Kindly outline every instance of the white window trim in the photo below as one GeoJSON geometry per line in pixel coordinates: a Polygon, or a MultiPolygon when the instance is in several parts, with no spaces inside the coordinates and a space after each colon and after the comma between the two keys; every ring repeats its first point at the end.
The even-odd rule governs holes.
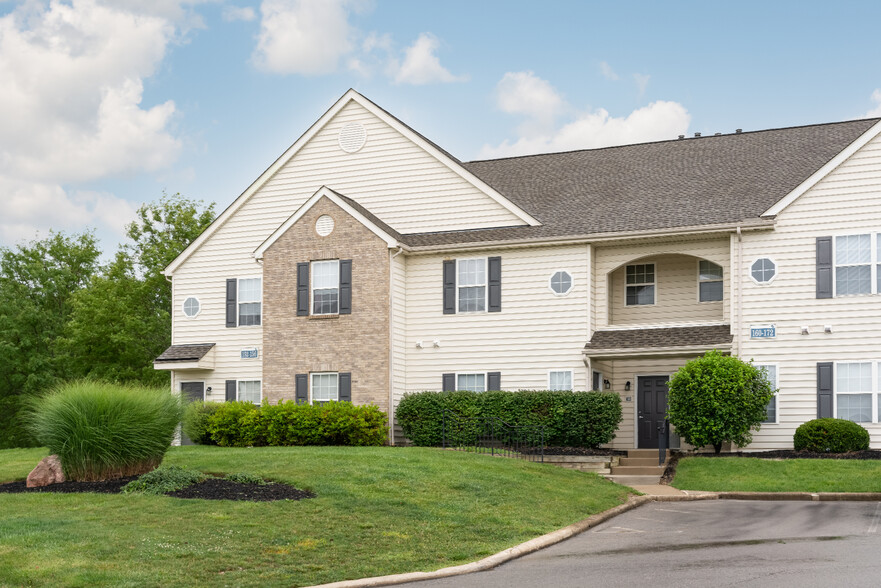
{"type": "Polygon", "coordinates": [[[834,366],[833,381],[833,418],[839,418],[838,413],[838,390],[837,383],[839,364],[870,363],[872,371],[871,380],[872,389],[868,392],[862,392],[858,393],[848,392],[842,394],[870,394],[872,402],[871,415],[871,420],[859,423],[856,423],[863,426],[879,423],[878,416],[878,395],[881,391],[878,385],[878,373],[880,360],[874,359],[856,359],[852,360],[843,360],[833,362],[834,366]]]}
{"type": "Polygon", "coordinates": [[[647,262],[635,263],[628,263],[624,264],[624,277],[623,300],[625,308],[633,308],[655,306],[658,304],[658,297],[659,291],[658,282],[657,263],[654,261],[645,261],[647,262]],[[628,286],[638,286],[641,285],[654,285],[654,294],[652,304],[643,304],[627,305],[627,290],[628,286]],[[653,270],[654,280],[652,283],[630,284],[627,283],[627,266],[636,266],[637,265],[653,265],[653,270]]]}
{"type": "Polygon", "coordinates": [[[240,402],[239,388],[239,384],[243,382],[258,382],[260,385],[260,398],[258,402],[254,404],[258,406],[262,405],[263,396],[262,395],[262,379],[258,378],[252,379],[240,379],[236,380],[236,400],[240,402]]]}
{"type": "Polygon", "coordinates": [[[332,375],[336,376],[336,399],[326,400],[319,400],[316,402],[339,402],[339,372],[310,372],[308,381],[309,383],[308,396],[310,404],[314,404],[316,401],[313,394],[313,377],[321,375],[332,375]]]}
{"type": "Polygon", "coordinates": [[[258,275],[256,276],[244,276],[236,278],[236,326],[243,328],[253,327],[262,328],[263,294],[262,275],[258,275]],[[256,325],[239,325],[240,313],[240,305],[244,303],[253,303],[258,301],[260,304],[260,324],[256,325]],[[243,280],[249,280],[251,279],[260,279],[260,289],[261,293],[260,300],[253,300],[243,301],[240,295],[241,291],[240,282],[243,280]]]}
{"type": "MultiPolygon", "coordinates": [[[[190,319],[194,319],[199,316],[202,310],[202,304],[200,299],[196,296],[189,295],[184,297],[184,299],[181,303],[181,310],[185,318],[190,319]],[[186,314],[185,307],[185,303],[190,299],[195,299],[198,305],[198,310],[195,314],[191,316],[186,314]]],[[[261,315],[262,313],[262,305],[261,307],[261,315]]]]}
{"type": "MultiPolygon", "coordinates": [[[[877,242],[881,237],[881,233],[873,232],[870,228],[863,232],[849,232],[832,234],[832,265],[833,273],[832,278],[833,298],[841,297],[862,296],[869,296],[878,294],[877,283],[877,265],[881,262],[878,258],[877,251],[877,242]],[[870,260],[868,264],[870,267],[870,290],[868,293],[848,294],[839,294],[837,290],[837,270],[839,266],[837,262],[837,247],[836,242],[838,237],[859,236],[858,235],[870,235],[870,260]]],[[[850,265],[843,265],[840,267],[855,267],[867,264],[852,264],[850,265]]]]}
{"type": "Polygon", "coordinates": [[[570,376],[570,382],[572,387],[566,390],[573,391],[575,390],[574,370],[566,368],[561,368],[559,369],[552,369],[548,370],[547,379],[548,386],[547,390],[551,391],[551,374],[554,373],[564,372],[568,372],[570,376]]]}
{"type": "Polygon", "coordinates": [[[777,400],[775,410],[775,417],[774,421],[762,421],[761,426],[770,425],[776,425],[780,423],[780,406],[779,395],[778,393],[780,389],[780,368],[778,363],[772,362],[756,362],[752,365],[757,368],[774,367],[776,376],[776,380],[774,383],[778,392],[775,392],[774,396],[777,400]]]}
{"type": "Polygon", "coordinates": [[[767,286],[776,280],[780,272],[780,267],[775,258],[768,256],[760,256],[751,261],[746,269],[749,277],[756,285],[763,286],[767,286]],[[774,274],[767,282],[761,282],[755,279],[755,278],[752,274],[752,267],[758,260],[766,259],[775,265],[775,270],[774,274]]]}
{"type": "Polygon", "coordinates": [[[548,278],[548,289],[557,297],[564,297],[569,295],[574,289],[576,284],[574,276],[572,272],[567,269],[561,269],[563,268],[553,270],[548,278]],[[561,272],[565,272],[569,276],[570,280],[570,285],[569,289],[564,292],[560,293],[556,292],[553,288],[552,284],[552,280],[555,274],[561,272]]]}
{"type": "Polygon", "coordinates": [[[725,281],[724,277],[725,273],[724,266],[706,258],[700,258],[696,260],[697,262],[697,290],[696,295],[698,304],[716,304],[724,302],[725,287],[724,285],[725,281]],[[702,301],[700,298],[700,285],[703,283],[713,283],[716,282],[721,282],[723,290],[723,298],[720,300],[712,300],[702,301]],[[706,280],[702,280],[701,277],[700,265],[703,260],[718,266],[722,271],[722,277],[718,279],[706,280]]]}
{"type": "Polygon", "coordinates": [[[455,372],[455,383],[454,390],[459,392],[460,388],[458,386],[458,377],[461,375],[483,375],[484,379],[484,388],[481,392],[486,392],[488,387],[488,372],[467,371],[469,372],[455,372]]]}
{"type": "Polygon", "coordinates": [[[339,314],[340,298],[340,280],[339,259],[325,259],[323,260],[311,260],[310,263],[310,273],[309,271],[310,282],[309,297],[310,299],[309,316],[333,316],[339,314]],[[315,263],[326,263],[328,262],[335,262],[337,269],[336,273],[337,279],[337,289],[338,293],[337,312],[323,313],[314,313],[314,293],[315,289],[314,285],[313,268],[315,263]]]}
{"type": "MultiPolygon", "coordinates": [[[[489,268],[488,257],[469,257],[465,258],[456,258],[456,279],[455,302],[456,314],[461,314],[476,315],[483,314],[488,312],[489,275],[489,268]],[[468,261],[471,260],[484,260],[484,270],[485,280],[483,284],[484,290],[484,310],[480,311],[462,311],[459,307],[459,263],[463,261],[468,261]]],[[[479,287],[479,285],[469,285],[464,287],[479,287]]]]}

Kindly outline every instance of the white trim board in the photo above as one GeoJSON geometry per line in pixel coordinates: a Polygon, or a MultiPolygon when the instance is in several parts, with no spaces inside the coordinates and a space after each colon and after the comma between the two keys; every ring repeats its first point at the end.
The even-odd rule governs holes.
{"type": "Polygon", "coordinates": [[[177,257],[164,270],[165,276],[170,276],[223,225],[240,208],[285,165],[322,129],[348,104],[353,101],[364,108],[435,158],[441,163],[530,226],[540,226],[540,222],[498,192],[394,117],[354,90],[350,89],[333,105],[235,200],[221,214],[218,218],[177,257]]]}
{"type": "Polygon", "coordinates": [[[881,133],[881,121],[875,124],[823,166],[783,198],[762,214],[761,217],[776,216],[825,177],[860,149],[881,133]]]}

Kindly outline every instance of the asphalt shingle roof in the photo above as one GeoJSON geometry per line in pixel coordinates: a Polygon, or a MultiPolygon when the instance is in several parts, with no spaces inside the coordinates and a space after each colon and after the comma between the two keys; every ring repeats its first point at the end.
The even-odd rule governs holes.
{"type": "Polygon", "coordinates": [[[490,241],[636,231],[740,222],[756,219],[881,119],[878,118],[605,148],[470,162],[463,166],[542,223],[541,227],[520,227],[403,235],[404,242],[415,247],[490,241]]]}
{"type": "Polygon", "coordinates": [[[202,359],[215,344],[213,343],[205,344],[186,344],[172,345],[168,348],[159,356],[153,361],[158,363],[196,361],[202,359]]]}
{"type": "Polygon", "coordinates": [[[730,332],[730,325],[711,325],[705,326],[614,330],[600,330],[595,332],[590,341],[585,346],[586,353],[613,350],[664,348],[668,349],[678,347],[692,347],[697,346],[709,348],[716,346],[731,344],[733,337],[730,332]]]}

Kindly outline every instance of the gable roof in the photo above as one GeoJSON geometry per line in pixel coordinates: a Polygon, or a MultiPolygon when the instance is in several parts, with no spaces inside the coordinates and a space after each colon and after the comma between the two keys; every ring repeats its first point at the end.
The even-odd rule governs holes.
{"type": "Polygon", "coordinates": [[[633,232],[740,223],[757,224],[765,213],[860,138],[866,141],[881,131],[880,118],[860,120],[586,150],[467,162],[464,166],[542,222],[542,226],[505,228],[403,236],[412,246],[427,247],[454,244],[633,232]]]}
{"type": "Polygon", "coordinates": [[[354,101],[437,159],[441,163],[517,217],[526,225],[540,225],[539,221],[515,205],[463,166],[460,161],[354,90],[350,88],[341,98],[268,168],[229,206],[216,218],[217,219],[165,268],[164,273],[170,275],[238,210],[255,193],[289,161],[341,110],[348,104],[354,101]]]}

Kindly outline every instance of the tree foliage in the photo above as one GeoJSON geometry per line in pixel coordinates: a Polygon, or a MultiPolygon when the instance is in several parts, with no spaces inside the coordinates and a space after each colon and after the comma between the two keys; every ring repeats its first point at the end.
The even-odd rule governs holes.
{"type": "Polygon", "coordinates": [[[703,356],[689,362],[677,371],[669,385],[669,402],[667,414],[670,422],[687,442],[695,447],[714,446],[716,453],[720,452],[722,443],[728,442],[741,446],[747,446],[752,440],[752,429],[759,429],[762,421],[766,418],[766,407],[775,392],[763,371],[736,357],[723,355],[717,351],[710,351],[703,356]]]}

